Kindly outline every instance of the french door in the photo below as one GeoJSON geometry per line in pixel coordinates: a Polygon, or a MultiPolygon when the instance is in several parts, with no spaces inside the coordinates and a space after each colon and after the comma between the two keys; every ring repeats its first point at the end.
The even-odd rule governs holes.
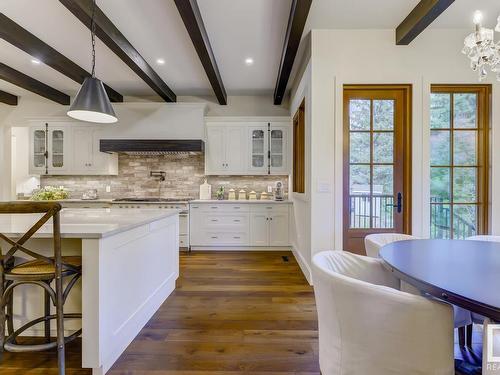
{"type": "Polygon", "coordinates": [[[392,232],[410,233],[411,160],[411,85],[345,85],[344,90],[344,165],[343,175],[344,179],[343,194],[343,239],[344,249],[359,254],[365,254],[364,243],[365,236],[372,233],[392,232]]]}

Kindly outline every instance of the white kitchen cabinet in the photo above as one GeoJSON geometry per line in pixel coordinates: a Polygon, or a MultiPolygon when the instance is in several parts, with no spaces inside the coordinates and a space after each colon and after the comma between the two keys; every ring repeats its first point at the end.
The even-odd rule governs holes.
{"type": "Polygon", "coordinates": [[[207,123],[205,170],[207,175],[284,175],[289,174],[290,164],[290,123],[284,118],[275,118],[269,121],[256,120],[259,118],[231,118],[231,120],[218,120],[210,119],[207,123]]]}
{"type": "Polygon", "coordinates": [[[268,246],[269,230],[269,218],[267,213],[257,213],[253,212],[250,216],[250,246],[268,246]]]}
{"type": "Polygon", "coordinates": [[[100,135],[102,131],[100,128],[92,127],[77,127],[73,129],[73,147],[74,153],[72,171],[75,173],[86,175],[100,175],[117,174],[117,155],[104,153],[99,151],[99,145],[100,135]]]}
{"type": "Polygon", "coordinates": [[[253,203],[249,201],[226,202],[191,202],[190,207],[190,245],[196,248],[250,248],[262,248],[289,247],[288,221],[289,217],[289,205],[271,201],[267,202],[253,203]]]}
{"type": "Polygon", "coordinates": [[[70,123],[59,124],[53,125],[35,125],[30,128],[30,163],[29,168],[30,174],[71,175],[109,175],[118,173],[118,156],[106,154],[99,151],[99,142],[102,129],[97,126],[75,126],[70,123]]]}
{"type": "Polygon", "coordinates": [[[49,126],[40,125],[31,128],[30,135],[30,162],[29,169],[31,174],[63,174],[68,171],[72,163],[71,144],[71,130],[61,126],[49,126]]]}
{"type": "Polygon", "coordinates": [[[246,162],[245,157],[245,153],[241,150],[245,150],[245,129],[237,126],[223,125],[221,126],[209,126],[207,129],[206,162],[205,168],[208,175],[220,174],[223,175],[232,175],[243,174],[246,162]]]}

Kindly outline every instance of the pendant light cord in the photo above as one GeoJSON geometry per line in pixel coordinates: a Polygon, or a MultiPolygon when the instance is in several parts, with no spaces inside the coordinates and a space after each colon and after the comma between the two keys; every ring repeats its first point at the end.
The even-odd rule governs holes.
{"type": "Polygon", "coordinates": [[[90,27],[91,33],[92,53],[92,73],[91,71],[92,78],[95,78],[95,62],[96,58],[95,49],[95,30],[96,26],[95,21],[95,16],[96,0],[93,0],[92,10],[91,25],[91,29],[90,27]]]}

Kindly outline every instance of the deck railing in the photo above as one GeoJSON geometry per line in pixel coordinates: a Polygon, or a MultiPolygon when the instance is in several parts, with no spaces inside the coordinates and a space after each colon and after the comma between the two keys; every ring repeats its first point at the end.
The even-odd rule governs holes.
{"type": "MultiPolygon", "coordinates": [[[[449,203],[444,202],[442,198],[435,197],[431,197],[431,203],[430,207],[431,211],[431,238],[451,239],[451,212],[449,203]]],[[[464,239],[470,236],[477,234],[476,225],[460,215],[456,211],[453,217],[453,239],[464,239]]]]}
{"type": "Polygon", "coordinates": [[[350,195],[350,214],[351,228],[393,228],[393,211],[394,197],[391,195],[375,195],[371,196],[365,195],[350,195]],[[372,223],[370,223],[370,217],[372,217],[372,223]]]}

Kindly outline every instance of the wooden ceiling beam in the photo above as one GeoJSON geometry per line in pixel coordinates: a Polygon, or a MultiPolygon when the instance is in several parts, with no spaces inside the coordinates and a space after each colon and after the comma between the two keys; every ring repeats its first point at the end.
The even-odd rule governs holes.
{"type": "Polygon", "coordinates": [[[274,104],[279,106],[282,102],[291,72],[301,39],[304,28],[311,5],[312,0],[293,0],[286,33],[284,46],[283,50],[276,84],[274,94],[274,104]]]}
{"type": "Polygon", "coordinates": [[[450,6],[455,0],[421,0],[396,29],[396,45],[408,45],[450,6]]]}
{"type": "Polygon", "coordinates": [[[175,3],[194,46],[217,98],[221,105],[227,105],[227,97],[223,82],[219,72],[215,57],[208,37],[200,11],[196,0],[175,0],[175,3]]]}
{"type": "MultiPolygon", "coordinates": [[[[1,38],[64,75],[82,85],[85,78],[92,75],[78,65],[32,34],[13,21],[2,13],[0,13],[0,38],[1,38]]],[[[123,102],[123,96],[105,84],[105,89],[111,102],[123,102]]]]}
{"type": "MultiPolygon", "coordinates": [[[[96,36],[109,48],[147,84],[161,97],[168,102],[176,102],[176,95],[146,61],[111,21],[102,11],[98,6],[95,11],[96,36]]],[[[92,9],[92,0],[58,0],[86,26],[90,29],[92,9]]]]}
{"type": "Polygon", "coordinates": [[[70,96],[63,93],[41,82],[30,77],[25,74],[14,69],[0,62],[0,79],[4,80],[53,101],[63,105],[70,105],[70,96]]]}
{"type": "Polygon", "coordinates": [[[3,103],[8,105],[17,106],[18,102],[18,97],[15,95],[13,95],[4,91],[0,90],[0,103],[3,103]]]}

